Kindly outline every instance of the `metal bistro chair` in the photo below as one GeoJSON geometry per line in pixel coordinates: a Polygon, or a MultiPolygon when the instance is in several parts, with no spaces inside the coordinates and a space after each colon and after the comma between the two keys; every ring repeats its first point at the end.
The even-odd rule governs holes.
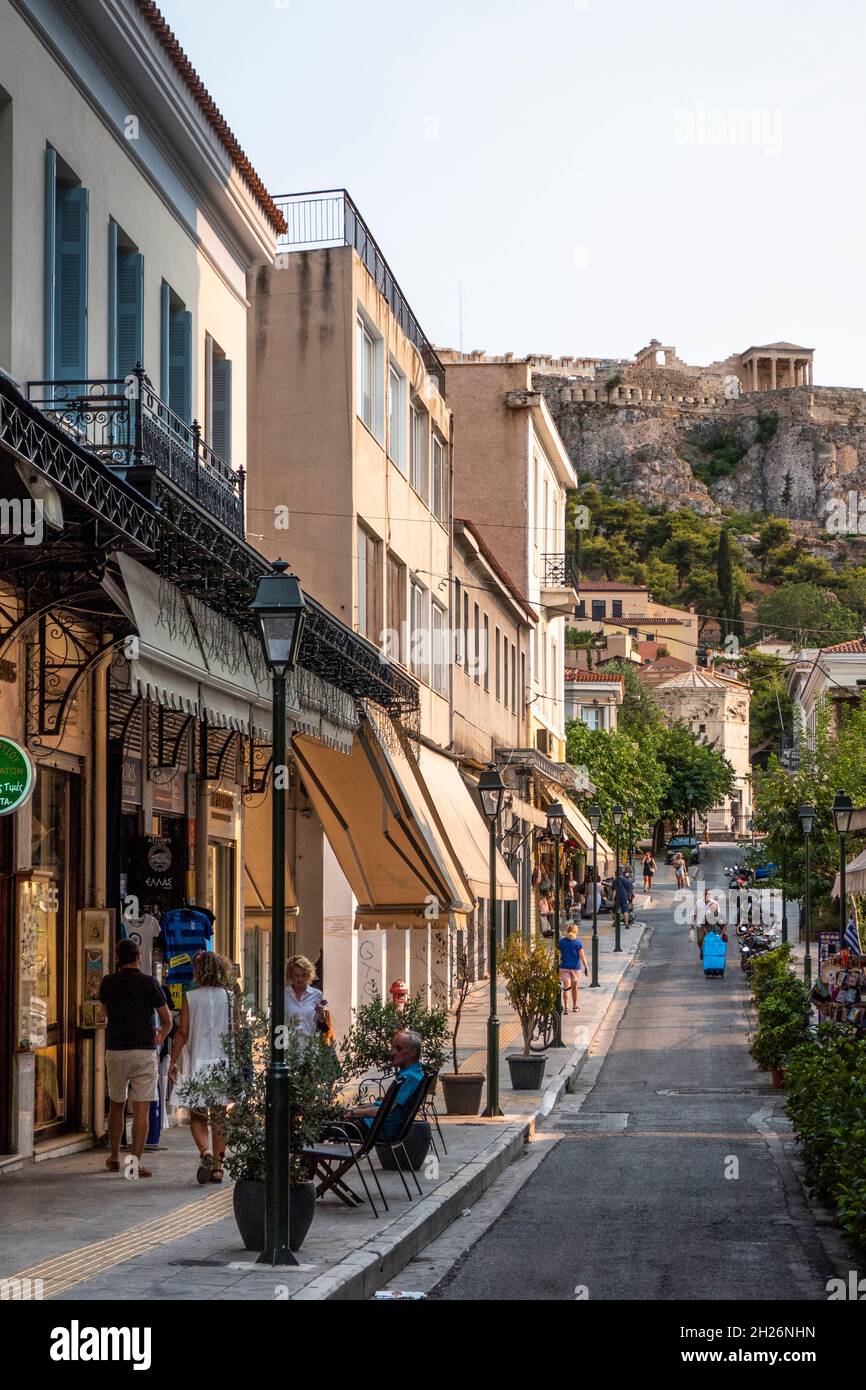
{"type": "MultiPolygon", "coordinates": [[[[438,1083],[438,1071],[434,1071],[425,1067],[425,1074],[428,1070],[432,1071],[432,1078],[428,1093],[422,1107],[422,1115],[428,1122],[431,1117],[437,1134],[442,1145],[443,1153],[447,1154],[447,1148],[440,1125],[435,1100],[436,1087],[438,1083]]],[[[431,1127],[431,1141],[434,1152],[438,1156],[438,1151],[431,1127]]]]}
{"type": "Polygon", "coordinates": [[[375,1144],[381,1141],[381,1132],[397,1097],[398,1085],[393,1082],[388,1088],[369,1126],[361,1126],[350,1120],[343,1125],[329,1125],[329,1131],[341,1137],[335,1141],[323,1140],[302,1150],[302,1156],[312,1162],[314,1179],[317,1179],[316,1194],[317,1199],[332,1190],[348,1207],[356,1207],[363,1204],[363,1200],[342,1179],[353,1168],[357,1170],[367,1198],[376,1218],[378,1213],[360,1163],[361,1158],[366,1159],[386,1212],[389,1208],[371,1157],[375,1144]],[[349,1131],[354,1130],[354,1138],[349,1131]]]}
{"type": "Polygon", "coordinates": [[[412,1099],[407,1105],[396,1134],[389,1139],[380,1138],[376,1141],[380,1147],[387,1148],[393,1157],[407,1196],[411,1200],[411,1191],[406,1180],[403,1163],[412,1174],[419,1196],[423,1194],[414,1169],[411,1166],[405,1146],[405,1142],[413,1124],[422,1110],[438,1075],[431,1068],[423,1068],[425,1078],[418,1086],[412,1099]]]}

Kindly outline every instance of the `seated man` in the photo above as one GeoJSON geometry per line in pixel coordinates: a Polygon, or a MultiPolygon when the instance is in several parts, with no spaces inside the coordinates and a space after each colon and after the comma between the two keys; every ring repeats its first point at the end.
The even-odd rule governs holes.
{"type": "MultiPolygon", "coordinates": [[[[390,1139],[398,1132],[405,1114],[405,1107],[415,1096],[418,1088],[424,1081],[424,1072],[421,1065],[422,1038],[415,1031],[402,1031],[394,1035],[390,1050],[390,1057],[396,1069],[393,1081],[400,1084],[397,1097],[386,1119],[382,1133],[383,1139],[390,1139]]],[[[378,1104],[354,1107],[346,1111],[345,1118],[359,1125],[371,1125],[376,1114],[378,1104]]]]}

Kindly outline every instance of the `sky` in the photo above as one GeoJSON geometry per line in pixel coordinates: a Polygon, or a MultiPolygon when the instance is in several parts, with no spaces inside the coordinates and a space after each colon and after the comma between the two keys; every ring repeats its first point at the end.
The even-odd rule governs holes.
{"type": "Polygon", "coordinates": [[[161,0],[163,13],[267,187],[275,194],[345,186],[359,206],[430,340],[468,350],[628,358],[655,337],[691,364],[705,364],[755,345],[784,340],[815,349],[815,383],[866,387],[866,155],[866,4],[849,0],[435,0],[161,0]]]}

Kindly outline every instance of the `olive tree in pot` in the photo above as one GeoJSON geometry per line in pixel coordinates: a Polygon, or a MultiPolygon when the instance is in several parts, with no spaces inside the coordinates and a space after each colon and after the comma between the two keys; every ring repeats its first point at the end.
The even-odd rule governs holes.
{"type": "MultiPolygon", "coordinates": [[[[265,1246],[265,1103],[269,1029],[266,1014],[248,1013],[234,1037],[224,1039],[228,1059],[202,1071],[178,1088],[182,1103],[196,1109],[210,1109],[228,1105],[224,1123],[227,1173],[234,1179],[233,1202],[234,1214],[245,1249],[259,1251],[265,1246]]],[[[338,1057],[319,1035],[303,1039],[293,1026],[286,1026],[284,1058],[289,1072],[290,1142],[290,1246],[294,1252],[302,1247],[315,1213],[315,1187],[300,1151],[317,1140],[328,1124],[340,1120],[344,1109],[333,1098],[341,1070],[338,1057]]]]}
{"type": "Polygon", "coordinates": [[[510,1069],[512,1090],[535,1090],[541,1088],[547,1057],[531,1053],[530,1043],[538,1021],[556,1009],[559,995],[559,973],[549,946],[541,939],[529,940],[521,934],[514,933],[508,940],[500,956],[500,967],[509,1000],[520,1021],[524,1046],[522,1054],[508,1054],[506,1059],[510,1069]]]}
{"type": "Polygon", "coordinates": [[[439,1080],[442,1087],[446,1111],[450,1115],[479,1115],[485,1079],[484,1073],[460,1072],[457,1051],[457,1039],[464,1008],[474,985],[469,970],[468,958],[464,952],[459,958],[456,971],[451,1034],[451,1044],[453,1072],[440,1072],[439,1080]]]}
{"type": "MultiPolygon", "coordinates": [[[[446,1008],[428,1008],[417,994],[401,1007],[374,992],[370,1000],[357,1009],[354,1023],[340,1045],[343,1072],[346,1077],[358,1079],[358,1100],[369,1102],[371,1094],[381,1091],[394,1070],[391,1054],[391,1045],[395,1032],[414,1031],[422,1038],[421,1064],[438,1072],[445,1059],[449,1034],[448,1016],[446,1008]]],[[[431,1145],[430,1129],[426,1121],[418,1120],[412,1126],[405,1145],[411,1167],[416,1171],[421,1168],[431,1145]]],[[[389,1151],[381,1148],[378,1152],[382,1167],[394,1169],[397,1165],[389,1151]]]]}

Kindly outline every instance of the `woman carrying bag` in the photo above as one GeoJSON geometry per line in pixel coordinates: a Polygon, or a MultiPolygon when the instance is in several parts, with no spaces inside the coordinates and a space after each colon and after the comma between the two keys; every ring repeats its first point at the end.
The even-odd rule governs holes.
{"type": "MultiPolygon", "coordinates": [[[[183,1072],[179,1092],[189,1087],[194,1095],[196,1085],[216,1066],[228,1061],[231,1042],[237,1031],[237,998],[230,962],[212,952],[200,952],[193,961],[193,974],[196,987],[185,993],[179,1027],[173,1043],[169,1076],[175,1081],[179,1058],[184,1054],[183,1072]]],[[[223,1125],[228,1101],[224,1096],[221,1104],[214,1104],[208,1109],[190,1108],[190,1129],[199,1152],[199,1162],[196,1175],[199,1184],[222,1182],[225,1145],[223,1125]]]]}

